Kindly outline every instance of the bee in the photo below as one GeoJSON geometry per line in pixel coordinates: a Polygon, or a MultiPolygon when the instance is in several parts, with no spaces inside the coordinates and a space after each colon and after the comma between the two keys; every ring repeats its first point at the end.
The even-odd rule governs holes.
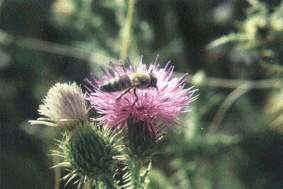
{"type": "Polygon", "coordinates": [[[143,89],[152,87],[157,89],[157,78],[151,73],[137,72],[133,72],[133,73],[122,75],[116,78],[114,78],[106,82],[100,86],[100,90],[107,92],[109,92],[124,91],[115,99],[118,100],[127,93],[132,90],[133,90],[134,94],[136,98],[133,105],[137,102],[138,98],[138,97],[136,93],[136,89],[143,89]]]}

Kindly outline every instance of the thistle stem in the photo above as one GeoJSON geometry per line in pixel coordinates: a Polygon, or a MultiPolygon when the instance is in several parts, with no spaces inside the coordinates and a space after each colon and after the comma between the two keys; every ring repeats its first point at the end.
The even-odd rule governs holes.
{"type": "Polygon", "coordinates": [[[128,7],[126,21],[124,26],[121,30],[122,45],[120,56],[121,59],[125,59],[128,55],[129,48],[131,39],[131,30],[133,23],[134,12],[135,4],[135,0],[129,0],[128,3],[128,7]]]}
{"type": "Polygon", "coordinates": [[[54,189],[60,189],[60,184],[61,172],[61,168],[57,167],[54,169],[54,189]]]}
{"type": "Polygon", "coordinates": [[[133,188],[136,189],[143,189],[147,188],[148,181],[148,177],[151,169],[151,159],[149,162],[147,169],[143,171],[142,168],[143,168],[142,163],[143,162],[136,160],[138,161],[133,161],[136,163],[132,163],[132,170],[133,184],[133,188]]]}
{"type": "Polygon", "coordinates": [[[133,163],[133,167],[132,168],[133,173],[132,176],[133,176],[134,188],[141,188],[140,177],[140,172],[141,166],[139,161],[136,161],[136,163],[133,163]]]}

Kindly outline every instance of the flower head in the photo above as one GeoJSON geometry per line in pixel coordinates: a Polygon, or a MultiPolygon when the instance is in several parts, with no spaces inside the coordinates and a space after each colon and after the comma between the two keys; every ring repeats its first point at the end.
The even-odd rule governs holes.
{"type": "Polygon", "coordinates": [[[160,64],[155,63],[148,66],[142,63],[142,58],[137,66],[131,65],[126,68],[122,66],[115,65],[111,70],[104,71],[104,74],[100,80],[93,76],[87,80],[88,84],[87,88],[88,92],[87,99],[90,103],[91,107],[95,109],[96,112],[102,115],[101,119],[108,127],[117,128],[127,127],[127,123],[129,119],[134,119],[139,122],[143,122],[145,127],[147,127],[149,132],[154,135],[158,133],[163,126],[168,127],[176,123],[178,116],[187,111],[187,108],[196,97],[194,96],[195,90],[192,88],[184,89],[186,79],[186,75],[180,78],[173,76],[174,67],[168,63],[164,68],[160,68],[160,64]],[[151,75],[157,80],[155,87],[140,87],[133,84],[133,83],[136,78],[132,76],[136,73],[141,73],[151,75]],[[102,87],[108,84],[111,83],[113,90],[102,90],[102,87]],[[127,75],[130,81],[125,82],[122,78],[126,78],[127,75]],[[128,88],[126,85],[128,82],[128,88]]]}
{"type": "Polygon", "coordinates": [[[30,121],[31,125],[42,124],[52,126],[56,126],[67,127],[71,125],[75,122],[87,119],[87,111],[85,99],[85,95],[82,92],[81,88],[74,83],[72,84],[61,83],[57,83],[52,87],[51,87],[39,108],[38,112],[42,117],[37,120],[30,121]]]}

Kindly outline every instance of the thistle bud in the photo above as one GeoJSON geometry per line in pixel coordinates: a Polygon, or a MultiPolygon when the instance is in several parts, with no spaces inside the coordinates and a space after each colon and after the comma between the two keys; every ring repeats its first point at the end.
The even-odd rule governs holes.
{"type": "Polygon", "coordinates": [[[81,121],[87,120],[87,111],[85,99],[84,95],[82,92],[81,88],[74,83],[70,84],[62,83],[56,83],[48,92],[46,97],[44,98],[42,103],[39,107],[38,113],[42,116],[36,120],[29,121],[32,125],[36,125],[41,124],[49,126],[54,126],[66,128],[71,128],[78,124],[78,122],[83,122],[81,121]]]}
{"type": "Polygon", "coordinates": [[[76,178],[78,179],[77,182],[80,185],[86,182],[93,184],[95,180],[96,181],[100,181],[104,183],[107,187],[114,187],[120,184],[122,180],[117,180],[116,177],[120,170],[121,166],[126,164],[126,155],[124,152],[124,146],[122,143],[122,138],[119,132],[115,133],[109,129],[101,128],[97,126],[82,125],[73,132],[71,136],[67,137],[66,140],[62,141],[58,150],[55,151],[54,155],[62,158],[61,163],[58,163],[58,166],[62,166],[68,168],[71,172],[63,178],[68,179],[67,183],[76,178]]]}

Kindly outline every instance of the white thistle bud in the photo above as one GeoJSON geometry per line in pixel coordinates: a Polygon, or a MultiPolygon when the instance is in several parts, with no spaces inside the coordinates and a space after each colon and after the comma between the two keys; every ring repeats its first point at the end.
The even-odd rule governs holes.
{"type": "Polygon", "coordinates": [[[46,96],[43,100],[41,105],[39,105],[38,113],[42,116],[36,120],[29,121],[32,125],[36,125],[41,124],[49,126],[68,127],[72,126],[76,123],[82,121],[87,120],[87,109],[86,104],[83,93],[80,87],[75,83],[70,84],[64,83],[57,83],[52,87],[51,87],[46,96]]]}

